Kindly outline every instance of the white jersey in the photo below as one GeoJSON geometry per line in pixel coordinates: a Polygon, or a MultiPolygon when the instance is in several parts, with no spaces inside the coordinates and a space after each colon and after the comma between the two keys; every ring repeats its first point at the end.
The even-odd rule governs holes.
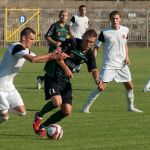
{"type": "Polygon", "coordinates": [[[21,44],[22,43],[12,43],[14,44],[10,44],[6,51],[4,56],[0,64],[0,91],[13,91],[15,88],[13,84],[13,80],[14,78],[18,73],[22,67],[25,61],[24,57],[23,59],[22,57],[27,54],[30,54],[30,50],[29,49],[25,49],[21,44]]]}
{"type": "Polygon", "coordinates": [[[83,16],[75,15],[71,18],[71,20],[69,24],[72,28],[73,36],[76,38],[82,39],[83,34],[84,34],[89,26],[89,20],[87,16],[83,16]]]}
{"type": "Polygon", "coordinates": [[[98,44],[99,42],[103,42],[103,59],[102,68],[105,69],[119,69],[125,66],[126,51],[125,47],[127,43],[127,37],[129,30],[128,28],[124,26],[119,26],[121,27],[117,30],[114,29],[110,26],[103,29],[102,30],[98,38],[97,46],[99,46],[98,44]]]}

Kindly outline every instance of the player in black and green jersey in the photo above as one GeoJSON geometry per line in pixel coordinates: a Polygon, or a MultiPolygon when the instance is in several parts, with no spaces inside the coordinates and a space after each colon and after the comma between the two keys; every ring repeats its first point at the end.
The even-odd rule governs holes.
{"type": "Polygon", "coordinates": [[[46,132],[45,128],[49,125],[55,123],[56,123],[61,120],[65,117],[71,114],[72,110],[72,88],[70,80],[73,76],[73,74],[72,70],[78,65],[82,63],[86,63],[87,65],[88,71],[93,73],[92,74],[93,78],[98,86],[100,86],[99,75],[99,71],[97,70],[95,57],[91,48],[95,43],[97,36],[96,31],[92,29],[87,31],[86,31],[84,35],[83,34],[83,39],[67,39],[61,46],[63,51],[69,55],[70,57],[64,60],[65,61],[60,60],[55,64],[57,65],[53,66],[54,73],[49,70],[53,69],[49,67],[48,63],[46,63],[45,68],[45,99],[47,100],[51,99],[51,101],[48,101],[39,112],[36,113],[34,122],[33,123],[33,127],[34,131],[42,137],[46,137],[46,132]],[[50,116],[46,121],[41,124],[42,118],[44,115],[53,109],[58,107],[62,108],[61,109],[55,113],[50,116]]]}
{"type": "MultiPolygon", "coordinates": [[[[66,38],[68,38],[70,34],[69,29],[69,25],[66,24],[66,23],[68,19],[68,12],[65,10],[61,10],[59,13],[59,21],[58,21],[51,25],[47,33],[46,32],[45,38],[48,42],[49,48],[49,52],[52,52],[54,50],[64,42],[66,38]]],[[[38,76],[37,79],[37,85],[38,89],[41,89],[42,83],[44,80],[44,76],[38,76]]],[[[56,62],[57,61],[51,61],[47,64],[52,68],[55,66],[56,62]]],[[[55,70],[51,70],[52,73],[55,70]]]]}

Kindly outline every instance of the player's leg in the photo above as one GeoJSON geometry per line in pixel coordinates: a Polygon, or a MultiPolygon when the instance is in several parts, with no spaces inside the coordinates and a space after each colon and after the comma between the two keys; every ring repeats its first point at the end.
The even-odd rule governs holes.
{"type": "MultiPolygon", "coordinates": [[[[46,121],[41,124],[39,129],[38,133],[41,137],[45,137],[42,135],[45,135],[45,131],[44,133],[45,128],[49,126],[51,124],[52,124],[56,123],[60,121],[67,116],[71,114],[72,110],[72,89],[71,84],[67,82],[67,83],[60,84],[61,86],[60,85],[61,93],[61,98],[60,96],[62,104],[61,106],[61,110],[58,111],[50,116],[46,121]]],[[[53,99],[52,100],[53,102],[53,99]]]]}
{"type": "Polygon", "coordinates": [[[102,87],[100,91],[98,88],[97,88],[92,91],[88,97],[88,99],[87,99],[85,104],[84,105],[84,106],[82,110],[82,112],[87,113],[89,113],[89,110],[92,105],[97,98],[106,87],[106,84],[111,81],[112,81],[115,75],[115,74],[114,70],[106,69],[102,69],[100,72],[100,80],[103,81],[102,87]]]}
{"type": "Polygon", "coordinates": [[[13,90],[15,91],[9,92],[9,94],[7,98],[9,102],[10,107],[8,111],[14,114],[21,116],[25,116],[26,114],[26,109],[22,99],[20,95],[17,90],[13,90]]]}
{"type": "Polygon", "coordinates": [[[9,108],[9,102],[7,100],[8,93],[6,92],[0,91],[0,124],[8,120],[9,118],[8,110],[9,108]]]}
{"type": "Polygon", "coordinates": [[[131,75],[130,71],[128,66],[126,64],[126,66],[120,69],[117,69],[116,71],[116,75],[114,79],[116,82],[122,82],[124,85],[126,90],[126,94],[128,106],[128,111],[137,112],[142,112],[142,111],[137,109],[136,107],[135,109],[134,102],[134,96],[133,87],[131,75]]]}
{"type": "Polygon", "coordinates": [[[3,111],[5,110],[1,111],[0,109],[0,124],[8,120],[9,118],[8,110],[3,111]]]}
{"type": "Polygon", "coordinates": [[[60,121],[67,116],[69,116],[71,114],[72,110],[72,105],[65,103],[66,104],[62,104],[61,108],[62,109],[53,114],[44,122],[40,125],[40,129],[48,127],[51,123],[52,124],[56,123],[60,121]]]}
{"type": "Polygon", "coordinates": [[[100,90],[96,87],[91,93],[88,98],[82,110],[84,113],[89,113],[90,111],[89,112],[90,108],[94,102],[100,94],[105,88],[106,87],[106,83],[103,83],[102,86],[103,88],[100,90]]]}
{"type": "Polygon", "coordinates": [[[50,100],[52,101],[48,101],[42,108],[39,112],[36,112],[34,121],[33,122],[33,128],[36,134],[37,133],[38,133],[39,128],[41,124],[42,118],[45,114],[49,112],[55,108],[60,106],[62,104],[62,100],[59,89],[59,85],[56,80],[52,78],[47,75],[45,75],[45,83],[44,81],[45,96],[46,100],[52,99],[50,100]]]}
{"type": "Polygon", "coordinates": [[[128,111],[137,112],[144,112],[138,109],[134,106],[134,97],[133,86],[132,81],[128,81],[130,82],[125,82],[123,83],[126,89],[126,93],[128,106],[128,111]]]}
{"type": "Polygon", "coordinates": [[[43,81],[44,81],[44,77],[46,76],[37,76],[37,88],[40,89],[41,89],[43,81]]]}
{"type": "Polygon", "coordinates": [[[61,88],[60,86],[61,92],[61,97],[60,95],[58,96],[54,96],[51,98],[54,106],[56,107],[61,106],[61,110],[58,111],[52,115],[43,123],[42,123],[40,127],[46,127],[51,124],[58,122],[64,118],[65,117],[71,114],[72,110],[72,89],[71,84],[67,82],[67,83],[60,84],[61,88]]]}
{"type": "MultiPolygon", "coordinates": [[[[39,129],[41,125],[42,119],[45,114],[49,112],[55,108],[59,107],[59,105],[60,107],[62,103],[62,99],[60,95],[56,95],[50,98],[52,99],[46,103],[42,108],[41,110],[35,113],[35,118],[33,122],[33,128],[35,133],[38,133],[39,131],[39,129]]],[[[44,125],[41,127],[44,128],[44,125]]]]}
{"type": "Polygon", "coordinates": [[[144,92],[150,92],[150,78],[144,88],[144,92]]]}
{"type": "Polygon", "coordinates": [[[51,124],[56,121],[59,121],[60,118],[59,117],[62,113],[59,111],[50,116],[46,121],[41,124],[42,118],[44,115],[45,114],[53,109],[58,107],[61,106],[62,102],[62,99],[60,95],[56,95],[58,96],[54,96],[50,99],[52,100],[46,104],[39,112],[37,112],[35,120],[33,124],[33,128],[35,132],[36,133],[40,135],[38,136],[45,137],[46,137],[46,127],[50,124],[51,124]],[[41,120],[38,119],[41,118],[41,120]]]}

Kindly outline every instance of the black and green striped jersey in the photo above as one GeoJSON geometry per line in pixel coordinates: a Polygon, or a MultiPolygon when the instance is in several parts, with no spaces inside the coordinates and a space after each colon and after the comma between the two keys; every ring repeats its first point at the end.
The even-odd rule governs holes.
{"type": "MultiPolygon", "coordinates": [[[[96,62],[95,57],[92,51],[92,49],[90,49],[86,51],[82,50],[81,46],[82,40],[74,38],[72,39],[66,39],[61,46],[63,51],[69,55],[70,57],[64,60],[65,64],[71,69],[69,70],[73,70],[76,66],[80,64],[85,63],[87,64],[88,71],[91,72],[92,69],[96,69],[96,62]]],[[[59,79],[66,81],[66,82],[70,80],[69,79],[65,74],[65,73],[61,67],[57,64],[52,68],[48,65],[51,63],[47,62],[44,69],[48,75],[56,78],[59,79]]]]}
{"type": "MultiPolygon", "coordinates": [[[[59,21],[51,25],[46,34],[45,37],[51,37],[53,40],[58,41],[62,43],[63,43],[69,34],[69,26],[66,24],[64,27],[60,26],[59,21]]],[[[46,65],[46,66],[48,65],[51,69],[51,74],[54,74],[55,70],[56,69],[54,69],[56,65],[56,61],[54,60],[49,61],[46,65]]],[[[50,43],[48,44],[49,46],[49,52],[51,52],[55,50],[57,48],[56,45],[50,43]]]]}
{"type": "MultiPolygon", "coordinates": [[[[55,22],[55,23],[51,25],[48,31],[45,36],[48,37],[50,36],[53,40],[58,41],[62,43],[65,41],[69,34],[69,26],[66,24],[64,27],[60,26],[59,22],[55,22]]],[[[50,43],[49,44],[49,50],[50,52],[54,50],[55,48],[56,50],[56,46],[50,43]]]]}

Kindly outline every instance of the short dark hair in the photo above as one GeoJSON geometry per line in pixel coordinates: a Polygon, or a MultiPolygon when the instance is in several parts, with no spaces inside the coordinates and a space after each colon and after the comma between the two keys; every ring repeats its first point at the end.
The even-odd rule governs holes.
{"type": "Polygon", "coordinates": [[[87,7],[86,5],[80,5],[79,8],[80,9],[84,7],[88,8],[87,7]]]}
{"type": "Polygon", "coordinates": [[[113,16],[118,15],[119,15],[121,19],[122,15],[122,13],[120,11],[116,10],[112,11],[109,15],[110,20],[113,16]]]}
{"type": "Polygon", "coordinates": [[[28,27],[27,27],[23,29],[20,34],[20,37],[25,36],[26,36],[30,33],[36,34],[36,33],[32,28],[28,27]]]}
{"type": "Polygon", "coordinates": [[[90,29],[88,30],[84,33],[83,38],[86,36],[95,37],[97,37],[97,34],[95,30],[94,29],[90,29]]]}

